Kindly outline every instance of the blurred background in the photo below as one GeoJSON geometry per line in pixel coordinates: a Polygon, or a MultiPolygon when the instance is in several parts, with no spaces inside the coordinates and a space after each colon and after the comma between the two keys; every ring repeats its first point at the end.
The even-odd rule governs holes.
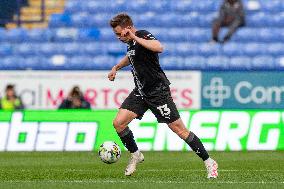
{"type": "Polygon", "coordinates": [[[74,0],[2,0],[0,4],[1,12],[0,16],[3,27],[0,31],[0,48],[1,60],[0,69],[5,70],[109,70],[125,52],[125,46],[116,40],[108,24],[109,19],[118,12],[128,12],[132,17],[137,28],[150,30],[165,46],[165,52],[161,54],[161,63],[164,68],[170,70],[189,70],[193,69],[200,70],[281,70],[283,66],[283,52],[284,2],[280,0],[243,0],[246,25],[240,29],[234,34],[229,42],[224,45],[209,45],[208,43],[211,39],[211,29],[213,20],[218,16],[219,9],[224,0],[202,0],[198,1],[186,0],[159,0],[155,1],[141,0],[130,1],[120,0],[86,0],[82,1],[74,0]]]}
{"type": "MultiPolygon", "coordinates": [[[[283,100],[284,86],[283,76],[284,60],[284,0],[161,0],[80,0],[0,0],[0,86],[1,106],[2,110],[32,110],[37,113],[26,113],[19,117],[11,118],[12,114],[1,112],[3,122],[15,119],[32,120],[37,122],[46,121],[82,121],[88,114],[76,114],[74,110],[64,119],[62,112],[55,115],[49,112],[58,109],[92,109],[93,115],[101,115],[92,119],[108,119],[103,126],[111,128],[111,122],[115,111],[133,88],[132,76],[127,68],[120,72],[116,82],[108,82],[107,72],[125,55],[126,46],[118,41],[108,23],[116,13],[125,12],[132,16],[135,26],[139,29],[146,29],[162,42],[165,50],[160,55],[160,62],[171,82],[172,95],[179,109],[187,114],[184,118],[189,127],[207,142],[207,148],[211,150],[284,149],[282,110],[284,106],[283,100]],[[203,134],[202,124],[215,124],[216,130],[207,130],[211,135],[203,134]],[[229,137],[220,142],[217,133],[222,133],[229,137]],[[40,110],[48,110],[47,118],[40,110]],[[231,120],[225,120],[226,112],[231,120]],[[234,135],[239,137],[230,142],[234,135]],[[251,133],[260,133],[254,137],[251,133]],[[213,111],[208,114],[207,109],[213,111]],[[257,132],[251,128],[258,128],[257,132]]],[[[146,150],[156,149],[163,150],[152,143],[147,146],[144,141],[139,144],[146,150]]],[[[153,115],[147,113],[146,122],[155,122],[153,115]]],[[[175,146],[164,149],[178,150],[175,146]]],[[[103,137],[96,145],[105,140],[103,137]]],[[[138,127],[139,123],[133,123],[138,127]]]]}

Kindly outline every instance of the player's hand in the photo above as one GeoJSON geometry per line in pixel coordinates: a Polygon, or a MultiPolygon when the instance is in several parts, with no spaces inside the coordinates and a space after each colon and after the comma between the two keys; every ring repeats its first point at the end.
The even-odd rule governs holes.
{"type": "Polygon", "coordinates": [[[113,68],[109,74],[108,73],[108,78],[110,81],[114,81],[115,80],[116,72],[118,72],[114,69],[113,68]]]}
{"type": "Polygon", "coordinates": [[[124,37],[130,37],[131,39],[135,39],[136,36],[135,35],[129,28],[126,28],[124,29],[123,30],[121,33],[121,36],[124,37]]]}

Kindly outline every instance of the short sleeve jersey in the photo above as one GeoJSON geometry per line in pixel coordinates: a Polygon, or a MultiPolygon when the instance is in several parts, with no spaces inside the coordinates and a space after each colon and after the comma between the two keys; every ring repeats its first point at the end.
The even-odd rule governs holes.
{"type": "MultiPolygon", "coordinates": [[[[170,83],[162,69],[159,63],[159,58],[158,53],[147,49],[135,41],[131,41],[133,42],[128,43],[127,54],[130,64],[132,68],[132,72],[134,79],[135,85],[141,96],[147,96],[153,92],[158,86],[164,85],[168,86],[170,83]]],[[[145,30],[136,31],[135,35],[141,38],[148,40],[156,40],[156,38],[149,32],[145,30]]]]}

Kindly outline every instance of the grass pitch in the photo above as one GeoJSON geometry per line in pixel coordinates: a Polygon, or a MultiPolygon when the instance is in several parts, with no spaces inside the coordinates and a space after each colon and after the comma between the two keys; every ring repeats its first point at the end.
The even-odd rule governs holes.
{"type": "Polygon", "coordinates": [[[284,152],[260,151],[262,152],[210,152],[211,156],[219,162],[219,178],[214,180],[207,180],[204,164],[191,152],[144,152],[145,162],[139,165],[137,172],[132,177],[124,177],[124,169],[128,160],[129,154],[124,152],[119,162],[110,165],[102,163],[98,158],[97,153],[87,152],[71,152],[46,153],[36,152],[21,152],[9,153],[11,152],[0,153],[0,189],[18,188],[25,189],[57,188],[61,189],[66,188],[73,188],[86,189],[90,188],[107,189],[131,188],[142,189],[152,189],[201,188],[216,188],[220,189],[225,188],[255,188],[259,189],[264,188],[284,188],[284,152]]]}

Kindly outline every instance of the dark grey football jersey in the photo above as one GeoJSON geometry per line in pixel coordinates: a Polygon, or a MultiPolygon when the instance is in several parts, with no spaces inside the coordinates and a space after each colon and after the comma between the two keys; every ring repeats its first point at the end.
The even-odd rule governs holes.
{"type": "MultiPolygon", "coordinates": [[[[132,72],[134,79],[135,85],[140,94],[144,96],[148,96],[150,94],[158,87],[162,85],[168,86],[170,83],[162,69],[159,63],[159,58],[158,53],[152,51],[144,47],[135,41],[133,41],[128,44],[127,51],[127,55],[130,62],[132,68],[132,72]]],[[[156,38],[149,32],[145,30],[136,31],[135,35],[141,38],[148,40],[156,40],[156,38]]]]}

